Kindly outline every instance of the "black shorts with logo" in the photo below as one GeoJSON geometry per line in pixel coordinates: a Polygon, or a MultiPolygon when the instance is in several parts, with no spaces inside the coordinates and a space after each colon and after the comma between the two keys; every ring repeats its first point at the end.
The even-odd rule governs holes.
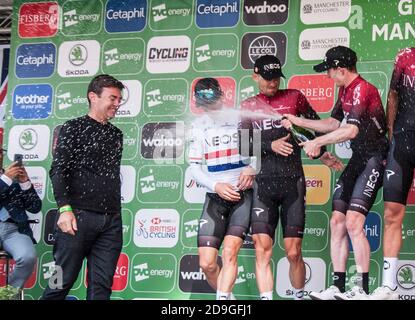
{"type": "Polygon", "coordinates": [[[366,216],[375,201],[378,191],[382,185],[385,163],[386,154],[380,153],[371,156],[363,157],[358,154],[354,154],[339,178],[334,189],[333,200],[332,205],[333,211],[335,210],[346,214],[348,210],[356,211],[366,216]]]}
{"type": "Polygon", "coordinates": [[[304,176],[290,177],[268,177],[258,176],[255,183],[251,217],[251,230],[252,234],[264,233],[269,235],[273,240],[275,236],[275,230],[278,224],[279,217],[281,214],[281,223],[284,238],[291,237],[302,238],[305,224],[305,201],[306,189],[304,176]]]}
{"type": "Polygon", "coordinates": [[[228,235],[232,235],[244,239],[248,231],[250,223],[250,215],[252,203],[252,197],[253,193],[252,189],[241,192],[241,200],[237,202],[233,202],[222,199],[217,193],[207,193],[201,217],[199,221],[198,242],[198,247],[212,247],[219,249],[225,236],[228,235]]]}
{"type": "Polygon", "coordinates": [[[413,174],[415,166],[415,131],[404,131],[406,132],[397,133],[393,136],[390,149],[388,155],[383,184],[384,188],[383,193],[384,201],[395,202],[406,205],[408,195],[413,179],[413,174]]]}

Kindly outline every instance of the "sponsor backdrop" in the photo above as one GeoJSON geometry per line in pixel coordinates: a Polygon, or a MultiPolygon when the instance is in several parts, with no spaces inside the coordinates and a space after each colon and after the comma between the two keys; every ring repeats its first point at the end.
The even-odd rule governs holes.
{"type": "MultiPolygon", "coordinates": [[[[14,153],[22,153],[31,178],[44,203],[39,224],[35,228],[39,258],[25,291],[26,299],[38,299],[53,271],[52,246],[54,241],[53,228],[57,213],[48,173],[57,136],[62,122],[87,113],[86,87],[92,77],[100,73],[109,73],[122,80],[126,86],[123,103],[114,122],[124,133],[124,148],[122,166],[123,235],[124,245],[114,280],[114,299],[214,299],[214,295],[198,265],[196,241],[198,226],[205,190],[192,179],[186,159],[186,129],[192,119],[201,113],[195,107],[191,93],[196,79],[206,76],[216,77],[225,91],[225,107],[238,108],[241,100],[251,96],[257,91],[251,72],[255,59],[264,54],[275,54],[281,59],[286,77],[281,87],[300,89],[323,118],[328,117],[337,97],[337,91],[332,81],[312,71],[312,66],[322,59],[326,50],[335,45],[352,46],[359,55],[358,69],[364,77],[376,85],[385,104],[394,57],[399,49],[413,44],[415,35],[414,15],[415,1],[357,0],[180,0],[132,0],[56,1],[44,2],[15,0],[14,4],[5,143],[7,147],[7,162],[12,161],[14,153]]],[[[332,267],[329,256],[329,224],[331,194],[338,176],[316,161],[303,158],[307,182],[307,220],[303,248],[307,271],[306,291],[323,289],[329,284],[332,267]]],[[[409,197],[408,212],[404,222],[401,261],[397,276],[402,300],[415,297],[415,216],[412,207],[415,203],[415,184],[409,197]]],[[[370,284],[371,291],[379,285],[382,268],[381,236],[383,224],[382,197],[380,193],[365,226],[372,253],[370,284]]],[[[239,299],[254,299],[258,296],[254,270],[254,253],[252,239],[248,236],[238,260],[238,275],[234,292],[239,299]]],[[[275,299],[292,298],[281,233],[278,229],[272,261],[276,284],[275,299]]],[[[85,265],[70,295],[70,299],[83,299],[85,295],[85,265]]],[[[351,155],[350,143],[342,143],[328,148],[346,162],[351,155]]],[[[357,272],[351,254],[347,272],[348,281],[353,282],[357,272]]]]}

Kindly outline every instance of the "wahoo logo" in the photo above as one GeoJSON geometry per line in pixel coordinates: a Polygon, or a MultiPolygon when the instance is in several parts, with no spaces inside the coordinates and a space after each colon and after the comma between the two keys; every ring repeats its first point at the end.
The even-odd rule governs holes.
{"type": "Polygon", "coordinates": [[[159,105],[163,103],[162,101],[160,89],[156,89],[148,92],[147,91],[146,98],[148,104],[148,107],[154,107],[159,105]]]}
{"type": "Polygon", "coordinates": [[[377,182],[380,175],[380,172],[375,169],[372,169],[372,173],[369,177],[363,192],[366,196],[371,197],[373,194],[377,182]]]}
{"type": "Polygon", "coordinates": [[[178,147],[182,145],[182,140],[177,138],[167,138],[165,135],[161,135],[161,138],[157,139],[143,139],[143,142],[144,146],[149,147],[174,147],[174,146],[178,147]]]}
{"type": "Polygon", "coordinates": [[[184,227],[185,233],[186,238],[192,238],[197,236],[199,227],[199,221],[196,219],[189,221],[184,223],[184,227]]]}
{"type": "Polygon", "coordinates": [[[390,178],[392,175],[395,175],[395,172],[391,170],[387,169],[386,171],[385,169],[386,172],[388,182],[390,178]]]}
{"type": "Polygon", "coordinates": [[[153,21],[156,22],[163,21],[161,20],[167,19],[167,11],[166,6],[164,3],[152,8],[153,21]]]}
{"type": "Polygon", "coordinates": [[[147,263],[142,263],[144,264],[140,264],[133,267],[134,273],[134,278],[136,282],[142,281],[150,278],[149,274],[148,265],[147,263]]]}
{"type": "Polygon", "coordinates": [[[252,6],[245,6],[245,11],[249,14],[254,14],[273,13],[281,13],[286,12],[288,8],[286,4],[268,4],[265,0],[262,5],[252,6]]]}
{"type": "Polygon", "coordinates": [[[150,170],[150,175],[146,177],[140,178],[140,185],[141,191],[143,194],[151,192],[156,190],[155,179],[155,178],[153,174],[153,170],[150,170]]]}
{"type": "Polygon", "coordinates": [[[181,274],[181,278],[185,280],[192,280],[205,281],[206,279],[206,277],[204,273],[200,267],[199,270],[199,271],[190,272],[186,272],[182,271],[181,274]]]}
{"type": "Polygon", "coordinates": [[[118,50],[119,49],[115,48],[104,52],[104,58],[106,66],[110,66],[119,63],[119,59],[118,50]]]}
{"type": "Polygon", "coordinates": [[[51,262],[42,264],[42,267],[43,279],[47,280],[47,279],[51,278],[55,270],[55,262],[53,261],[51,262]]]}
{"type": "Polygon", "coordinates": [[[211,56],[209,44],[206,44],[195,49],[196,51],[197,62],[199,63],[207,61],[211,59],[211,56]]]}

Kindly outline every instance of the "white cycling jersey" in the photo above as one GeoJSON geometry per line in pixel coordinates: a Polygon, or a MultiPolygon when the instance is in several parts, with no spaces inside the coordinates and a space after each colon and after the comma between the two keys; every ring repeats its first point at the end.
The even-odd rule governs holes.
{"type": "Polygon", "coordinates": [[[250,160],[246,157],[242,157],[239,152],[238,125],[238,119],[228,119],[214,118],[205,113],[204,115],[194,120],[192,124],[189,152],[189,159],[195,180],[209,189],[209,192],[215,192],[214,186],[217,182],[230,183],[236,187],[242,169],[248,165],[250,160]],[[206,163],[207,171],[201,172],[202,163],[206,163]]]}

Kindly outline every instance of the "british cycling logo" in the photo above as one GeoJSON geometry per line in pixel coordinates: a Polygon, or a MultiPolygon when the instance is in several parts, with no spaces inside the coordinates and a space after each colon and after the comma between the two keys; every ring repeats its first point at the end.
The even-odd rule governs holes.
{"type": "Polygon", "coordinates": [[[239,22],[240,0],[217,0],[213,4],[211,0],[198,0],[196,4],[196,25],[201,28],[229,27],[235,26],[239,22]]]}
{"type": "Polygon", "coordinates": [[[16,62],[15,73],[18,78],[39,78],[50,77],[53,73],[55,68],[56,50],[56,46],[52,43],[41,43],[37,44],[22,44],[17,48],[16,57],[16,62]]]}
{"type": "Polygon", "coordinates": [[[125,0],[121,1],[117,0],[108,0],[105,11],[105,27],[106,31],[110,33],[121,32],[135,32],[143,30],[146,24],[147,16],[147,0],[125,0]]]}

